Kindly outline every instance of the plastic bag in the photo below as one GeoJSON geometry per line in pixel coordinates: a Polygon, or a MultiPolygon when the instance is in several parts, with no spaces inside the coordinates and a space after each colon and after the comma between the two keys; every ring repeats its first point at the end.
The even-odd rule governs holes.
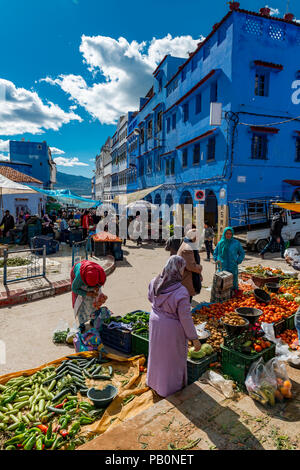
{"type": "Polygon", "coordinates": [[[198,338],[203,340],[207,338],[210,334],[211,333],[207,330],[205,330],[205,329],[207,322],[205,322],[196,326],[196,330],[198,335],[198,338]]]}
{"type": "Polygon", "coordinates": [[[61,319],[60,320],[55,329],[53,332],[53,336],[52,339],[54,343],[65,343],[69,332],[70,331],[68,323],[65,320],[61,319]]]}
{"type": "Polygon", "coordinates": [[[289,346],[280,339],[275,337],[274,327],[273,324],[263,323],[262,322],[261,327],[265,333],[266,338],[270,341],[276,344],[276,355],[280,361],[283,361],[291,363],[295,365],[300,365],[300,351],[292,351],[289,346]]]}
{"type": "Polygon", "coordinates": [[[104,322],[104,320],[109,318],[112,316],[112,312],[106,307],[102,307],[93,313],[92,317],[94,320],[94,328],[99,331],[101,329],[102,325],[104,322]]]}
{"type": "Polygon", "coordinates": [[[66,342],[69,344],[73,344],[73,341],[78,331],[78,329],[76,325],[76,323],[74,323],[72,328],[70,330],[67,335],[66,342]]]}
{"type": "Polygon", "coordinates": [[[263,405],[268,405],[275,406],[275,395],[277,387],[276,377],[272,368],[267,368],[262,358],[259,359],[259,360],[252,364],[249,370],[245,383],[248,392],[250,397],[259,402],[263,405]]]}
{"type": "Polygon", "coordinates": [[[292,384],[289,378],[286,367],[285,363],[277,358],[273,358],[266,364],[266,368],[269,374],[273,374],[275,376],[277,384],[277,390],[275,394],[276,399],[281,402],[286,398],[292,398],[291,390],[292,388],[292,384]]]}
{"type": "Polygon", "coordinates": [[[78,352],[87,351],[99,350],[99,347],[101,347],[101,338],[99,332],[94,327],[87,332],[83,334],[79,333],[77,333],[73,341],[76,353],[78,352]]]}
{"type": "Polygon", "coordinates": [[[210,370],[205,373],[199,380],[200,383],[208,383],[219,391],[227,398],[233,398],[235,394],[234,387],[234,381],[225,379],[222,375],[210,370]]]}

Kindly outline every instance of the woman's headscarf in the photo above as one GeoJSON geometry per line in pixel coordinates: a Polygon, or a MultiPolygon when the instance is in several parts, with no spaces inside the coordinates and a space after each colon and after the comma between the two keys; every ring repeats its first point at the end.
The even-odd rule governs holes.
{"type": "Polygon", "coordinates": [[[85,260],[81,262],[80,271],[80,275],[82,280],[86,285],[90,287],[103,286],[106,280],[106,276],[105,272],[102,267],[98,264],[97,263],[86,260],[85,260]]]}
{"type": "Polygon", "coordinates": [[[170,257],[161,274],[156,277],[153,287],[154,291],[154,295],[157,296],[163,291],[170,286],[182,281],[183,274],[186,263],[184,259],[179,256],[175,255],[170,257]]]}
{"type": "Polygon", "coordinates": [[[219,243],[219,250],[221,257],[227,256],[226,255],[227,251],[233,239],[234,233],[234,231],[232,227],[226,227],[224,230],[222,237],[219,243]],[[228,239],[225,237],[226,233],[229,229],[232,233],[232,238],[230,239],[228,239]]]}

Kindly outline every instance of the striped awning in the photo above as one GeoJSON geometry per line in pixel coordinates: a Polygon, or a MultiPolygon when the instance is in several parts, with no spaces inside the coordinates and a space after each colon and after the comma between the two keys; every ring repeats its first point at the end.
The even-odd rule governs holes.
{"type": "Polygon", "coordinates": [[[159,186],[151,187],[142,190],[131,193],[123,194],[115,196],[113,200],[110,202],[117,203],[123,205],[127,205],[133,202],[144,199],[147,195],[153,192],[161,187],[163,185],[157,185],[159,186]]]}

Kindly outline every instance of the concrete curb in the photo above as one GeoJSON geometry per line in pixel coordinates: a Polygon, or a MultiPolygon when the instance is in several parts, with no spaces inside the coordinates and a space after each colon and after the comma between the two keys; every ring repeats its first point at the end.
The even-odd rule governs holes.
{"type": "MultiPolygon", "coordinates": [[[[30,302],[54,296],[63,294],[71,291],[71,286],[70,279],[64,279],[52,283],[47,287],[36,290],[23,289],[21,288],[13,290],[8,290],[0,292],[0,308],[10,307],[16,305],[30,302]]],[[[107,276],[109,276],[115,269],[115,259],[111,256],[107,256],[107,267],[103,267],[107,276]]]]}

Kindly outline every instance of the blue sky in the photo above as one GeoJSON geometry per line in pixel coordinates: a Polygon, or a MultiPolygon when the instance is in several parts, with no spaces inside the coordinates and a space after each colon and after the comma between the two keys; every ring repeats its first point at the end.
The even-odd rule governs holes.
{"type": "MultiPolygon", "coordinates": [[[[0,0],[1,13],[0,22],[1,65],[0,70],[0,93],[5,88],[5,99],[0,100],[0,154],[6,156],[8,139],[44,140],[58,152],[53,155],[57,160],[59,171],[91,177],[94,166],[92,161],[109,135],[114,133],[114,122],[120,113],[137,108],[138,98],[144,94],[151,83],[151,72],[166,52],[186,58],[188,52],[194,49],[200,37],[209,34],[212,26],[226,14],[228,7],[226,0],[205,1],[201,0],[153,0],[149,2],[112,0],[108,2],[101,0],[0,0]]],[[[241,8],[257,11],[265,4],[263,0],[241,0],[241,8]]],[[[278,16],[283,16],[286,10],[286,0],[270,0],[267,4],[280,12],[278,16]]],[[[300,20],[300,1],[290,0],[290,10],[300,20]]]]}

